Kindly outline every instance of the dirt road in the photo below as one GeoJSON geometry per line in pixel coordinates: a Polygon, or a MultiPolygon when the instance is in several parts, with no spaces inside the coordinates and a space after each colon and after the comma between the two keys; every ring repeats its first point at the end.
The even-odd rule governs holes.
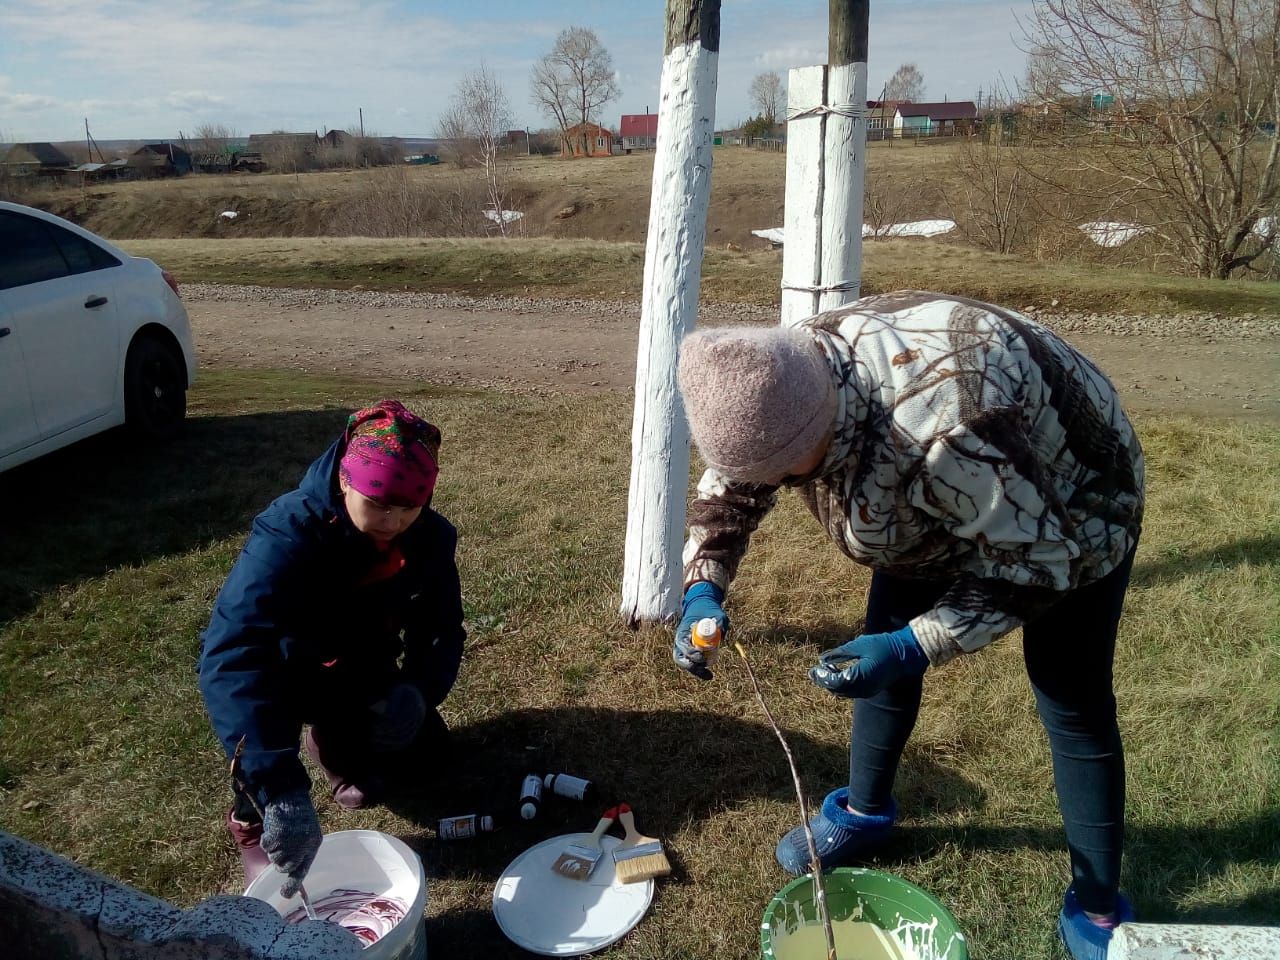
{"type": "MultiPolygon", "coordinates": [[[[633,385],[639,308],[635,303],[472,298],[426,294],[389,294],[364,291],[292,290],[190,284],[183,288],[195,331],[201,363],[210,368],[266,368],[415,379],[441,385],[542,392],[629,391],[633,385]]],[[[1041,321],[1056,329],[1098,363],[1117,384],[1128,408],[1138,412],[1237,417],[1280,423],[1280,321],[1198,317],[1040,316],[1041,321]]],[[[775,320],[774,311],[748,306],[719,306],[703,310],[702,324],[775,320]]]]}

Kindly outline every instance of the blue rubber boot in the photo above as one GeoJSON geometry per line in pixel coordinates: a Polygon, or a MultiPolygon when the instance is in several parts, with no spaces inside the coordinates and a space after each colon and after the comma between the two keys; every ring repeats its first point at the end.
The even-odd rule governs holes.
{"type": "MultiPolygon", "coordinates": [[[[885,840],[893,827],[896,815],[896,806],[886,815],[861,815],[847,810],[848,788],[842,788],[827,795],[818,814],[809,821],[819,858],[824,868],[846,865],[873,849],[885,840]]],[[[803,827],[796,827],[787,833],[778,843],[775,854],[778,862],[788,873],[798,876],[810,871],[809,851],[803,827]]]]}
{"type": "MultiPolygon", "coordinates": [[[[1106,960],[1113,931],[1096,925],[1086,915],[1078,903],[1073,890],[1069,889],[1064,896],[1063,907],[1059,917],[1058,932],[1073,960],[1106,960]]],[[[1121,895],[1117,894],[1115,923],[1132,922],[1135,918],[1131,903],[1121,895]]]]}

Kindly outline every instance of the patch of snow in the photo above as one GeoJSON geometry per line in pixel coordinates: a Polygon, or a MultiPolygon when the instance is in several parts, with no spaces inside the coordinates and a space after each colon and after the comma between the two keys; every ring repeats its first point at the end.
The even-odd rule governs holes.
{"type": "Polygon", "coordinates": [[[750,231],[753,235],[769,241],[775,246],[779,246],[783,245],[784,229],[780,227],[750,231]]]}
{"type": "Polygon", "coordinates": [[[498,211],[493,209],[484,209],[483,214],[494,223],[509,223],[517,221],[523,217],[524,213],[519,211],[507,210],[498,211]]]}
{"type": "MultiPolygon", "coordinates": [[[[932,219],[883,226],[878,230],[864,223],[862,229],[863,238],[878,237],[931,237],[947,233],[954,229],[956,225],[954,221],[947,219],[932,219]]],[[[769,241],[777,247],[784,244],[784,228],[769,228],[750,231],[753,235],[769,241]]]]}
{"type": "Polygon", "coordinates": [[[1253,235],[1261,240],[1265,240],[1273,228],[1275,218],[1271,216],[1260,217],[1255,224],[1252,230],[1253,235]]]}
{"type": "Polygon", "coordinates": [[[1120,246],[1148,232],[1149,228],[1133,223],[1128,223],[1097,221],[1079,225],[1078,229],[1085,233],[1094,243],[1106,247],[1115,247],[1120,246]]]}
{"type": "Polygon", "coordinates": [[[235,220],[238,216],[238,211],[226,210],[220,213],[219,216],[228,220],[235,220]]]}
{"type": "Polygon", "coordinates": [[[863,238],[878,237],[884,238],[897,237],[931,237],[947,233],[956,228],[955,221],[947,219],[931,219],[904,223],[887,225],[877,230],[864,223],[862,232],[863,238]]]}

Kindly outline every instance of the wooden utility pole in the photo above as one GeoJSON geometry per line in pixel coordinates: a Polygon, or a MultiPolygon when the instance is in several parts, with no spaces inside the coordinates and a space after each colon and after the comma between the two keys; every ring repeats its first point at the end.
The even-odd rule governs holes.
{"type": "Polygon", "coordinates": [[[676,373],[679,343],[696,321],[711,179],[721,0],[667,0],[665,54],[661,79],[657,143],[651,191],[636,376],[631,468],[621,613],[629,625],[671,619],[678,611],[681,598],[681,562],[689,468],[689,433],[679,397],[676,373]]]}
{"type": "Polygon", "coordinates": [[[866,100],[869,0],[829,0],[829,65],[794,69],[789,73],[787,158],[782,305],[782,323],[790,326],[816,313],[835,308],[858,298],[860,285],[866,141],[866,100]]]}

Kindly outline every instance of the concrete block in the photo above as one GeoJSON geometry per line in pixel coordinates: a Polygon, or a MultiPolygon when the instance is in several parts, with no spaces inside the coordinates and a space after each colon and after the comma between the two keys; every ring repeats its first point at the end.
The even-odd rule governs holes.
{"type": "Polygon", "coordinates": [[[89,870],[21,839],[0,831],[0,952],[6,960],[360,960],[364,945],[355,935],[333,924],[308,921],[290,925],[268,904],[253,898],[226,895],[211,898],[186,911],[89,870]]]}
{"type": "Polygon", "coordinates": [[[1277,960],[1280,956],[1280,927],[1261,927],[1218,925],[1160,924],[1125,923],[1117,927],[1108,950],[1108,960],[1277,960]]]}

